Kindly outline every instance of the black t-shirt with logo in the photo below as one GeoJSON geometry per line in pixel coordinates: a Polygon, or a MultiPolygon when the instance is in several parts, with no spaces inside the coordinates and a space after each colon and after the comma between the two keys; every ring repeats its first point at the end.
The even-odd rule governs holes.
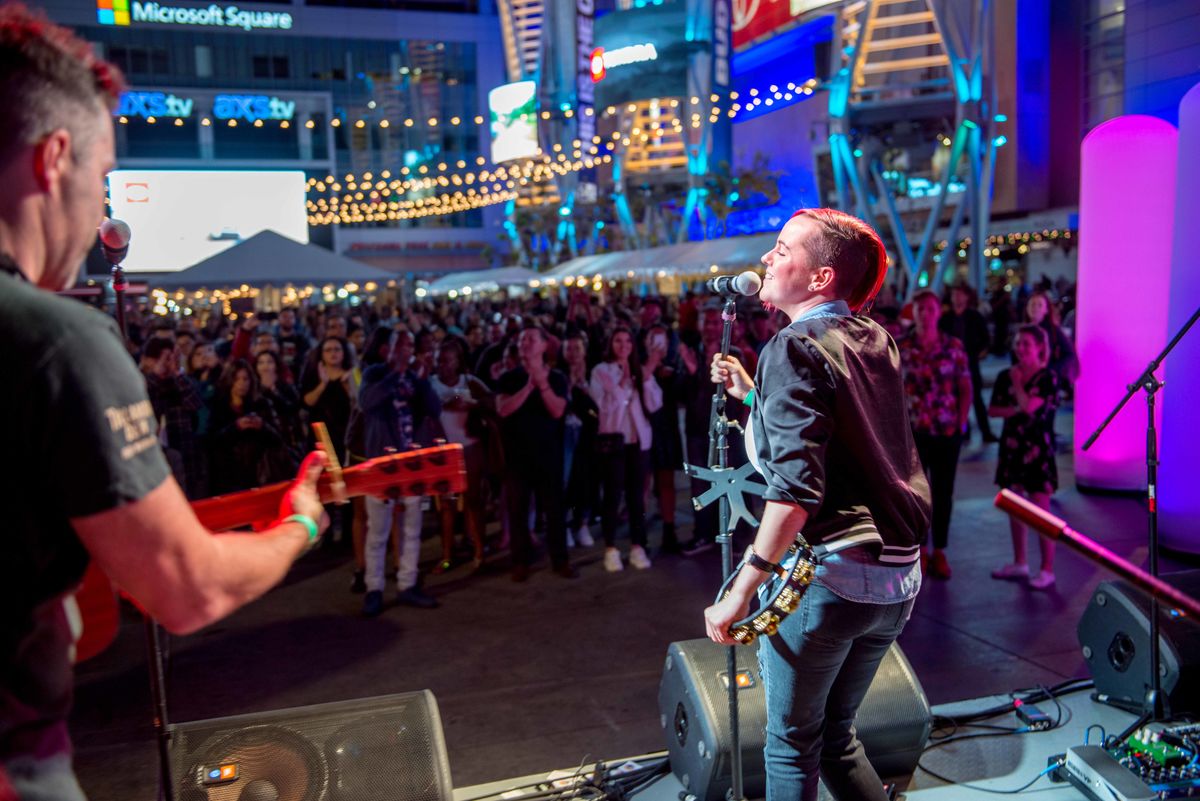
{"type": "Polygon", "coordinates": [[[125,350],[114,322],[100,311],[35,288],[20,276],[11,260],[0,253],[0,370],[6,374],[0,392],[0,420],[4,420],[4,457],[0,462],[0,507],[5,513],[0,531],[0,729],[0,764],[17,756],[46,757],[69,750],[65,721],[71,704],[72,676],[70,652],[74,640],[69,619],[72,595],[89,561],[69,519],[99,513],[140,499],[166,479],[170,472],[159,446],[154,415],[141,375],[125,350]]]}

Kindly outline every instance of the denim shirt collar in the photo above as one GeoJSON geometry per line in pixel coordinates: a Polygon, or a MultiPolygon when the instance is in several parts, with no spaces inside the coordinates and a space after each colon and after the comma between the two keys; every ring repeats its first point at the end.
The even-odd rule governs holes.
{"type": "Polygon", "coordinates": [[[821,317],[840,316],[849,316],[851,312],[845,300],[840,299],[823,303],[805,312],[792,321],[792,324],[802,322],[821,317]]]}

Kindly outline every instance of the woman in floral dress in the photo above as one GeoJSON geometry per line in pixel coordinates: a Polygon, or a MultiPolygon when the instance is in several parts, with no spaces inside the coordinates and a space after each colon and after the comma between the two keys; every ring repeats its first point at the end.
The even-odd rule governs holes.
{"type": "MultiPolygon", "coordinates": [[[[989,416],[1003,419],[996,484],[1023,495],[1039,507],[1048,510],[1050,497],[1057,488],[1056,448],[1053,424],[1059,391],[1059,381],[1056,373],[1048,367],[1050,348],[1049,338],[1044,329],[1035,325],[1023,325],[1018,331],[1014,347],[1017,363],[1000,373],[993,388],[989,416]]],[[[1036,575],[1031,575],[1027,559],[1027,534],[1025,524],[1009,517],[1015,561],[992,572],[993,579],[1026,580],[1033,589],[1047,589],[1054,584],[1054,542],[1040,537],[1041,569],[1036,575]]]]}

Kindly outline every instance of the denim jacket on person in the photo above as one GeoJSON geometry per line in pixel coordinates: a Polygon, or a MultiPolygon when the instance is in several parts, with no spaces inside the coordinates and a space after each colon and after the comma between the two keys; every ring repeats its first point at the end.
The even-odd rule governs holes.
{"type": "Polygon", "coordinates": [[[442,410],[440,400],[428,380],[417,376],[411,369],[399,373],[386,363],[371,365],[363,374],[359,400],[359,412],[362,416],[364,451],[365,458],[373,458],[384,455],[390,451],[405,451],[418,444],[428,446],[430,442],[414,443],[414,434],[428,418],[437,418],[442,410]]]}

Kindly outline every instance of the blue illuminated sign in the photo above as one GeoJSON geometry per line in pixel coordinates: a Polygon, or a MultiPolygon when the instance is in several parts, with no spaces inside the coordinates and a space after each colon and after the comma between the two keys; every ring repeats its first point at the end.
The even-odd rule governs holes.
{"type": "Polygon", "coordinates": [[[219,120],[242,119],[251,122],[258,120],[289,120],[293,118],[296,105],[294,101],[285,101],[279,98],[260,95],[242,95],[220,94],[214,98],[213,115],[219,120]]]}
{"type": "Polygon", "coordinates": [[[194,105],[194,100],[162,92],[129,91],[122,93],[116,114],[123,116],[147,118],[153,117],[166,118],[190,118],[194,105]]]}

